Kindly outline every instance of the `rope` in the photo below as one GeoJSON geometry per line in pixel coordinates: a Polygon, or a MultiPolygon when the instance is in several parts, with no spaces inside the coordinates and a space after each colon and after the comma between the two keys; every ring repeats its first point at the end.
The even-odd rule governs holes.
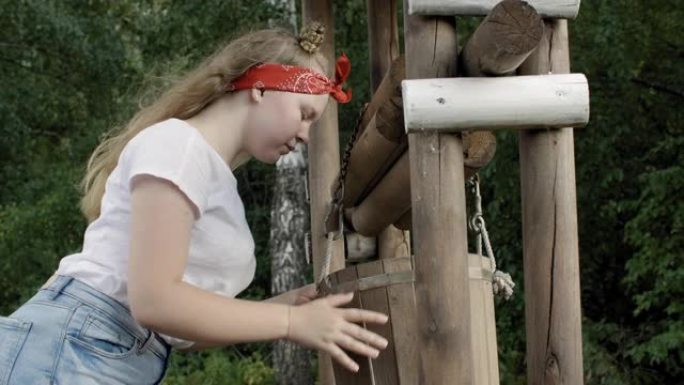
{"type": "Polygon", "coordinates": [[[470,228],[477,233],[476,245],[478,254],[482,256],[482,249],[483,243],[486,254],[490,261],[491,267],[493,273],[492,282],[493,293],[507,300],[512,296],[515,285],[510,274],[497,269],[497,265],[494,253],[490,241],[485,221],[483,217],[479,184],[479,175],[475,174],[471,179],[472,184],[475,197],[475,212],[469,225],[470,228]]]}
{"type": "Polygon", "coordinates": [[[317,282],[317,286],[321,284],[323,281],[328,279],[329,270],[332,258],[332,254],[334,239],[334,232],[327,232],[326,250],[325,257],[323,266],[319,275],[317,282]]]}

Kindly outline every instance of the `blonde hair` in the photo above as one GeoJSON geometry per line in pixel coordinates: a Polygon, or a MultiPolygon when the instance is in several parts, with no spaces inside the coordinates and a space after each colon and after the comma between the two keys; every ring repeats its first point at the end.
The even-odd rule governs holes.
{"type": "MultiPolygon", "coordinates": [[[[324,57],[317,50],[323,40],[324,29],[322,25],[314,22],[302,30],[298,37],[286,29],[274,28],[249,32],[231,41],[206,59],[193,70],[172,85],[157,99],[150,104],[141,108],[128,123],[106,138],[97,146],[88,161],[85,175],[81,182],[80,187],[84,194],[79,207],[89,223],[100,216],[101,202],[107,178],[116,166],[121,152],[130,139],[147,127],[170,118],[189,119],[226,93],[225,86],[240,76],[248,69],[258,63],[267,62],[303,66],[310,68],[315,64],[329,76],[331,71],[324,57]]],[[[238,161],[239,165],[246,162],[250,157],[238,161]]]]}

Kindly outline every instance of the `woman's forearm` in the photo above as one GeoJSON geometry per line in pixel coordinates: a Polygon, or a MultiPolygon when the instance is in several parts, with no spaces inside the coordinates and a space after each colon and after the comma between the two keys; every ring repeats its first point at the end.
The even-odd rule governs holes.
{"type": "Polygon", "coordinates": [[[287,336],[289,317],[289,306],[284,304],[244,300],[225,297],[203,290],[184,282],[175,282],[167,287],[155,289],[138,300],[135,307],[131,304],[132,313],[139,323],[158,332],[191,341],[201,341],[210,346],[228,345],[237,343],[280,339],[287,336]]]}
{"type": "Polygon", "coordinates": [[[293,291],[289,291],[280,294],[276,296],[263,300],[262,302],[271,303],[275,303],[289,305],[294,305],[294,293],[293,291]]]}

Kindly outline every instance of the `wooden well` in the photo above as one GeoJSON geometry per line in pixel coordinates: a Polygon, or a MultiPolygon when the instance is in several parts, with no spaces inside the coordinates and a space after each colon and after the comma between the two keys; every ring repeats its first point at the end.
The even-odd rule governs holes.
{"type": "MultiPolygon", "coordinates": [[[[419,363],[417,345],[417,324],[414,282],[414,257],[399,257],[356,264],[328,275],[327,280],[321,283],[319,290],[321,296],[337,293],[354,291],[354,299],[345,307],[366,309],[381,312],[391,317],[385,325],[368,324],[363,327],[385,337],[390,343],[375,360],[347,351],[348,355],[359,364],[359,371],[355,374],[333,360],[334,374],[337,385],[406,385],[419,383],[419,363]]],[[[491,279],[492,272],[488,258],[475,254],[469,254],[469,281],[473,355],[475,364],[473,370],[474,384],[490,385],[499,384],[494,307],[491,279]]]]}

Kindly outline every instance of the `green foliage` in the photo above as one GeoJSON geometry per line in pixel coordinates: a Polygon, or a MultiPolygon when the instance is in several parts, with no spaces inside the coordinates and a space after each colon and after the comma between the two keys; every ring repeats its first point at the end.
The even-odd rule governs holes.
{"type": "Polygon", "coordinates": [[[173,355],[169,367],[169,371],[162,384],[167,385],[222,385],[226,384],[245,385],[275,385],[274,371],[263,359],[258,352],[248,357],[241,357],[232,353],[228,349],[222,350],[215,349],[205,352],[198,352],[181,355],[173,355]]]}
{"type": "MultiPolygon", "coordinates": [[[[617,0],[584,2],[578,18],[569,22],[572,70],[587,74],[591,90],[591,120],[589,126],[575,131],[577,184],[586,383],[611,385],[677,383],[684,373],[683,265],[684,181],[684,109],[684,38],[680,26],[684,11],[671,0],[617,0]]],[[[35,291],[57,266],[60,258],[80,249],[85,223],[78,211],[78,183],[83,174],[85,162],[102,134],[129,119],[140,99],[153,98],[159,89],[236,34],[245,30],[266,26],[269,19],[282,20],[279,25],[287,25],[285,12],[264,2],[211,0],[199,2],[167,0],[121,1],[74,1],[0,0],[0,169],[0,313],[8,314],[35,291]]],[[[501,268],[511,274],[518,285],[513,300],[496,304],[501,384],[524,384],[526,375],[519,173],[517,134],[499,131],[497,157],[481,172],[485,216],[501,268]]],[[[172,356],[166,384],[273,384],[269,362],[270,343],[260,343],[172,356]]],[[[365,0],[334,1],[336,52],[345,51],[354,64],[349,82],[355,92],[353,102],[339,107],[342,147],[370,93],[365,0]]],[[[270,294],[268,243],[273,168],[253,161],[236,173],[256,242],[258,266],[255,281],[241,297],[260,300],[270,294]]],[[[461,44],[476,26],[480,18],[458,17],[461,44]]]]}

